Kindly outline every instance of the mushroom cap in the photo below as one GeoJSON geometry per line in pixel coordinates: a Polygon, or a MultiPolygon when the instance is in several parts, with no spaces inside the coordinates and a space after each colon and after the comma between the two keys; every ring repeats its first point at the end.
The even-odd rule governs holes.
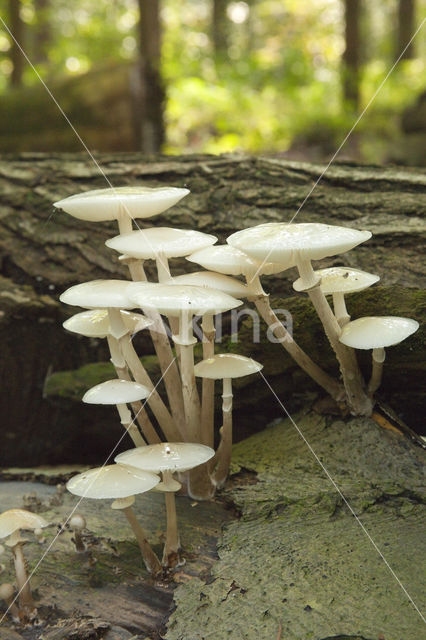
{"type": "Polygon", "coordinates": [[[70,479],[67,483],[67,489],[72,493],[79,496],[96,499],[110,499],[123,498],[148,491],[156,486],[160,481],[160,477],[147,471],[142,471],[126,465],[119,465],[113,464],[88,470],[77,475],[70,479]]]}
{"type": "Polygon", "coordinates": [[[149,445],[132,449],[119,454],[115,459],[116,463],[132,466],[149,471],[157,472],[168,471],[183,471],[191,469],[208,461],[214,454],[214,450],[206,445],[191,443],[161,443],[159,444],[149,445]]]}
{"type": "MultiPolygon", "coordinates": [[[[91,309],[75,314],[63,323],[63,327],[69,331],[88,337],[104,338],[110,334],[110,326],[108,309],[91,309]]],[[[152,325],[153,321],[138,313],[126,311],[120,311],[122,319],[129,332],[133,334],[152,325]]]]}
{"type": "Polygon", "coordinates": [[[130,299],[134,302],[133,306],[139,306],[145,309],[153,309],[164,315],[179,316],[182,311],[189,311],[194,315],[202,315],[206,313],[214,314],[227,311],[241,305],[242,301],[234,298],[218,290],[203,287],[187,285],[176,285],[155,283],[136,282],[129,284],[127,292],[130,299]]]}
{"type": "Polygon", "coordinates": [[[79,529],[83,529],[86,528],[86,520],[83,515],[79,514],[80,513],[75,513],[70,519],[68,523],[71,528],[79,529]]]}
{"type": "Polygon", "coordinates": [[[7,600],[11,599],[15,594],[15,590],[12,584],[10,583],[4,583],[0,585],[0,599],[7,600]]]}
{"type": "Polygon", "coordinates": [[[211,379],[237,378],[259,372],[264,366],[252,359],[238,354],[218,354],[210,358],[203,360],[195,365],[194,370],[195,375],[199,377],[211,379]]]}
{"type": "Polygon", "coordinates": [[[22,529],[28,529],[33,530],[48,526],[48,522],[39,515],[23,509],[11,509],[4,512],[0,515],[0,538],[4,538],[12,534],[16,531],[22,529]]]}
{"type": "Polygon", "coordinates": [[[419,323],[412,319],[400,317],[388,316],[386,317],[365,317],[354,320],[345,325],[339,339],[345,345],[358,349],[369,349],[382,348],[397,344],[415,332],[419,328],[419,323]]]}
{"type": "MultiPolygon", "coordinates": [[[[314,271],[317,276],[321,277],[320,287],[325,295],[330,295],[334,293],[349,293],[363,290],[380,280],[380,276],[352,268],[339,266],[341,267],[332,267],[314,271]]],[[[303,280],[300,278],[294,282],[293,286],[296,291],[300,291],[304,289],[303,280]]]]}
{"type": "Polygon", "coordinates": [[[193,262],[202,266],[207,269],[230,275],[241,275],[251,274],[259,269],[259,274],[270,275],[284,271],[287,267],[285,265],[268,262],[263,264],[249,256],[238,248],[228,245],[217,245],[198,251],[187,257],[188,261],[193,262]]]}
{"type": "Polygon", "coordinates": [[[229,244],[243,251],[257,260],[268,260],[284,264],[288,267],[294,266],[298,258],[312,259],[316,260],[346,252],[372,236],[371,232],[318,223],[266,223],[234,233],[226,240],[229,244]]]}
{"type": "Polygon", "coordinates": [[[130,257],[142,259],[155,259],[159,253],[164,254],[168,258],[181,257],[186,256],[198,250],[212,245],[217,241],[217,237],[194,230],[186,230],[164,227],[156,227],[145,229],[132,231],[115,237],[106,241],[106,246],[130,257]]]}
{"type": "Polygon", "coordinates": [[[132,218],[147,218],[158,214],[168,209],[189,193],[188,189],[172,187],[149,188],[149,187],[126,186],[121,187],[93,190],[73,195],[54,203],[54,206],[77,218],[90,221],[101,221],[117,219],[121,212],[127,213],[132,218]]]}
{"type": "Polygon", "coordinates": [[[104,404],[108,405],[123,404],[133,402],[147,398],[150,394],[150,390],[145,386],[136,382],[119,379],[112,379],[97,385],[89,389],[83,396],[82,401],[91,404],[104,404]]]}
{"type": "Polygon", "coordinates": [[[247,297],[249,294],[249,290],[246,284],[232,277],[220,273],[209,271],[196,271],[198,272],[188,273],[174,277],[167,281],[167,284],[179,285],[188,285],[205,287],[219,290],[236,298],[241,297],[247,297]]]}
{"type": "Polygon", "coordinates": [[[89,309],[107,308],[109,307],[123,309],[133,309],[135,306],[129,299],[126,293],[130,281],[126,280],[96,280],[83,283],[72,286],[60,295],[60,301],[64,303],[89,309]]]}

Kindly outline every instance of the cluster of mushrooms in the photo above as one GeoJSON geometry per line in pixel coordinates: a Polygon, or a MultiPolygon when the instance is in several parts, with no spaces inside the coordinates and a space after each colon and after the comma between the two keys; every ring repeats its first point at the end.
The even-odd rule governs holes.
{"type": "MultiPolygon", "coordinates": [[[[168,187],[154,188],[120,187],[77,194],[55,203],[56,207],[79,219],[95,222],[117,220],[119,234],[105,242],[129,268],[130,280],[97,280],[73,286],[61,295],[61,302],[85,309],[63,323],[67,330],[92,338],[106,338],[117,377],[88,390],[82,400],[87,403],[116,405],[121,423],[135,447],[118,455],[113,464],[89,470],[72,478],[67,485],[69,491],[83,498],[110,499],[112,508],[122,510],[134,532],[148,571],[155,576],[181,563],[174,494],[179,490],[195,499],[208,499],[225,483],[229,469],[232,445],[232,379],[260,372],[262,365],[249,358],[234,354],[215,353],[215,315],[237,308],[244,298],[253,303],[276,339],[301,368],[345,410],[353,415],[369,416],[372,412],[374,394],[380,384],[386,347],[399,343],[418,329],[416,320],[397,317],[368,317],[351,320],[345,305],[345,294],[365,289],[378,281],[379,277],[356,269],[336,267],[314,271],[310,262],[346,252],[370,238],[371,232],[317,223],[266,223],[231,234],[225,245],[216,245],[217,237],[199,231],[160,227],[140,229],[136,220],[152,217],[165,211],[189,193],[187,189],[168,187]],[[276,316],[260,281],[260,276],[280,273],[294,266],[300,276],[293,284],[294,289],[308,295],[320,319],[340,367],[341,379],[335,379],[310,358],[276,316]],[[151,547],[132,509],[135,495],[152,489],[164,492],[167,518],[166,540],[161,562],[151,547]],[[135,349],[132,340],[136,332],[149,330],[161,371],[161,379],[153,383],[135,349]],[[223,380],[222,424],[218,446],[215,451],[214,404],[214,380],[223,380]],[[183,257],[205,269],[174,277],[170,273],[169,259],[183,257]],[[372,369],[369,383],[364,381],[357,362],[356,349],[372,349],[372,369]],[[203,359],[195,364],[193,318],[201,315],[203,359]],[[145,260],[155,260],[158,282],[148,282],[144,267],[145,260]],[[164,395],[157,390],[160,384],[164,386],[164,395]],[[333,306],[328,303],[327,296],[332,296],[333,306]]],[[[30,596],[17,577],[21,609],[31,609],[30,596]]],[[[2,528],[0,519],[0,535],[16,535],[12,530],[2,528]]]]}
{"type": "MultiPolygon", "coordinates": [[[[267,223],[231,234],[225,245],[216,245],[216,236],[196,231],[163,227],[139,228],[136,220],[152,217],[167,210],[190,192],[186,189],[171,187],[152,188],[122,187],[76,194],[54,204],[76,218],[94,222],[117,220],[119,234],[105,242],[108,248],[118,252],[120,261],[128,266],[130,280],[97,280],[73,286],[61,295],[60,301],[86,309],[64,322],[65,329],[90,337],[106,338],[117,377],[88,390],[83,402],[116,405],[122,425],[133,441],[135,448],[116,457],[115,464],[72,478],[67,488],[79,496],[112,498],[116,508],[123,508],[142,548],[148,548],[131,509],[134,494],[156,487],[166,493],[167,539],[162,561],[164,567],[174,566],[179,560],[174,493],[180,490],[195,499],[209,499],[225,482],[228,474],[232,447],[232,379],[258,373],[263,366],[249,358],[234,354],[215,354],[215,315],[237,308],[245,298],[252,302],[280,343],[308,375],[344,409],[355,415],[372,415],[373,395],[380,383],[386,347],[401,341],[419,328],[415,320],[396,317],[370,317],[351,321],[345,305],[345,294],[371,286],[378,280],[378,276],[343,267],[314,271],[310,262],[346,252],[370,238],[371,232],[323,224],[267,223]],[[339,363],[341,379],[334,379],[305,353],[276,316],[260,281],[261,274],[275,274],[296,266],[299,276],[292,286],[310,297],[339,363]],[[133,346],[132,337],[141,330],[150,332],[161,370],[161,380],[154,383],[150,378],[133,346]],[[214,405],[214,380],[223,380],[222,423],[218,445],[215,452],[214,405]],[[206,269],[174,277],[170,274],[169,259],[184,257],[206,269]],[[355,349],[372,349],[372,371],[370,381],[366,385],[359,369],[355,349]],[[194,316],[201,316],[203,361],[194,363],[194,316]],[[158,282],[148,282],[144,267],[146,260],[155,260],[158,282]],[[146,489],[135,487],[146,472],[146,489]],[[160,383],[165,386],[163,396],[157,391],[160,383]],[[327,295],[333,296],[333,308],[328,304],[327,295]],[[196,382],[198,376],[202,381],[199,389],[196,382]]],[[[160,570],[160,564],[142,550],[147,565],[153,574],[160,570]]]]}

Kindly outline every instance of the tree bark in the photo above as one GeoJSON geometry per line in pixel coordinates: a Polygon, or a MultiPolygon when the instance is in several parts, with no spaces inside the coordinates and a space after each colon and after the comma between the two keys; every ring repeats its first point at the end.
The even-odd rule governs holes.
{"type": "MultiPolygon", "coordinates": [[[[37,464],[74,461],[77,454],[94,463],[95,445],[101,437],[106,450],[113,447],[122,430],[109,409],[94,409],[70,398],[76,387],[80,396],[98,381],[115,375],[106,363],[81,372],[83,364],[109,361],[107,347],[101,342],[80,338],[64,331],[60,323],[77,310],[58,304],[58,294],[73,284],[99,278],[129,278],[126,269],[103,243],[117,232],[115,223],[95,224],[77,220],[51,207],[54,201],[80,191],[106,186],[96,167],[82,154],[29,154],[0,156],[0,190],[2,194],[0,213],[0,333],[2,348],[0,371],[0,408],[6,437],[0,449],[0,464],[37,464]],[[52,378],[52,373],[79,369],[78,377],[65,376],[70,384],[43,398],[44,380],[52,378]],[[88,439],[83,452],[80,445],[83,432],[88,439]]],[[[348,310],[355,317],[362,315],[407,315],[421,321],[425,272],[424,257],[426,179],[420,172],[398,168],[363,167],[337,164],[328,170],[296,218],[296,222],[321,222],[371,230],[374,238],[352,251],[317,264],[323,266],[346,265],[381,275],[381,289],[373,288],[348,299],[348,310]]],[[[236,230],[259,223],[290,219],[325,167],[264,157],[234,156],[210,156],[158,157],[147,161],[138,154],[97,155],[98,162],[114,185],[187,186],[192,192],[175,207],[152,220],[138,221],[142,228],[157,225],[197,229],[218,236],[220,244],[236,230]]],[[[390,348],[384,371],[383,396],[412,425],[421,423],[421,377],[422,348],[420,331],[402,346],[390,348]]],[[[263,278],[264,288],[274,295],[273,309],[288,309],[294,318],[294,337],[318,364],[334,376],[334,361],[307,299],[293,292],[292,282],[297,276],[291,272],[263,278]]],[[[254,344],[250,323],[240,323],[238,348],[266,365],[265,375],[271,375],[283,396],[296,401],[301,388],[315,390],[279,345],[270,343],[262,326],[260,343],[254,344]]],[[[240,439],[247,424],[253,431],[273,416],[274,404],[264,402],[257,379],[244,391],[235,393],[235,437],[240,439]]],[[[136,337],[138,353],[146,356],[145,368],[157,379],[150,340],[143,331],[136,337]]],[[[191,268],[185,259],[171,261],[172,273],[177,275],[191,268]]],[[[360,358],[367,380],[371,361],[367,353],[360,358]]],[[[146,263],[149,279],[155,279],[155,264],[146,263]]],[[[229,319],[223,318],[223,337],[229,334],[229,319]]]]}
{"type": "Polygon", "coordinates": [[[360,63],[360,28],[361,6],[361,0],[345,0],[344,4],[345,12],[345,48],[342,61],[343,85],[343,95],[345,100],[354,110],[358,110],[359,104],[360,63]]]}
{"type": "Polygon", "coordinates": [[[411,42],[407,48],[407,46],[414,34],[415,30],[415,0],[399,0],[398,3],[397,28],[397,38],[395,55],[395,59],[398,59],[402,52],[401,60],[411,59],[414,58],[415,54],[414,42],[411,42]]]}
{"type": "Polygon", "coordinates": [[[24,65],[24,59],[22,54],[18,45],[23,47],[24,25],[20,14],[21,2],[20,0],[9,0],[9,27],[13,37],[11,38],[10,59],[13,65],[10,80],[11,87],[18,87],[22,85],[22,80],[24,65]]]}
{"type": "Polygon", "coordinates": [[[144,153],[154,153],[160,151],[164,140],[164,124],[163,119],[165,94],[161,74],[160,64],[161,60],[161,33],[160,10],[160,0],[139,0],[140,20],[139,24],[140,46],[140,74],[139,119],[138,133],[140,148],[144,153]]]}

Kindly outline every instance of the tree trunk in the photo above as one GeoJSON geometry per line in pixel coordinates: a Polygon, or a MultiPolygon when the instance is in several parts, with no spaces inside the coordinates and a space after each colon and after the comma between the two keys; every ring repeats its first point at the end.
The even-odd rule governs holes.
{"type": "Polygon", "coordinates": [[[402,52],[404,51],[401,57],[402,60],[414,58],[415,54],[414,46],[414,42],[411,42],[407,48],[407,46],[414,34],[415,30],[415,0],[399,0],[398,3],[397,28],[397,37],[395,59],[398,59],[402,52]]]}
{"type": "Polygon", "coordinates": [[[353,110],[358,110],[359,104],[360,63],[360,28],[361,6],[361,0],[345,0],[344,4],[345,10],[345,48],[342,61],[343,87],[343,92],[344,100],[350,105],[353,110]]]}
{"type": "MultiPolygon", "coordinates": [[[[0,408],[5,436],[0,452],[0,464],[38,464],[70,461],[83,454],[90,463],[99,455],[93,447],[101,433],[105,449],[112,448],[121,430],[110,409],[97,410],[70,399],[77,379],[65,375],[69,382],[50,395],[56,397],[57,405],[42,396],[45,382],[55,372],[75,370],[85,364],[108,361],[107,348],[99,341],[87,340],[65,332],[60,323],[77,310],[58,304],[58,295],[70,285],[98,278],[129,278],[125,268],[103,243],[118,232],[114,223],[95,224],[78,220],[52,208],[52,202],[83,190],[105,187],[105,182],[98,170],[84,154],[59,154],[55,155],[31,154],[0,156],[0,190],[3,194],[0,219],[0,338],[2,345],[0,372],[0,408]],[[83,432],[89,439],[83,451],[80,445],[83,432]]],[[[420,172],[398,168],[361,167],[347,164],[330,167],[295,220],[299,222],[322,222],[372,230],[373,239],[350,252],[318,263],[322,267],[343,264],[381,275],[381,287],[357,294],[347,302],[351,315],[406,315],[422,320],[424,269],[424,253],[426,179],[420,172]]],[[[290,219],[325,167],[264,157],[234,156],[198,156],[143,158],[139,154],[97,155],[99,163],[114,185],[187,186],[192,193],[169,211],[152,220],[138,221],[142,228],[156,225],[192,228],[217,235],[221,244],[233,231],[259,223],[290,219]]],[[[413,426],[421,425],[421,405],[425,395],[421,388],[422,337],[420,331],[403,345],[389,349],[383,386],[384,398],[413,426]]],[[[292,284],[295,274],[290,272],[263,278],[264,288],[275,296],[274,309],[288,309],[293,316],[295,337],[314,360],[334,372],[334,362],[308,301],[293,291],[292,284]]],[[[279,346],[268,341],[262,326],[261,341],[254,344],[250,323],[240,323],[238,349],[260,361],[285,397],[297,402],[301,387],[316,391],[279,346]]],[[[244,435],[245,424],[255,431],[276,411],[272,402],[264,404],[258,379],[243,392],[235,394],[235,408],[245,420],[235,420],[237,437],[244,435]]],[[[80,372],[79,395],[95,383],[92,370],[80,372]]],[[[181,258],[170,263],[174,275],[188,270],[189,263],[181,258]]],[[[141,333],[137,353],[150,354],[150,341],[141,333]]],[[[97,366],[95,375],[113,376],[107,365],[97,366]]],[[[368,374],[369,360],[367,352],[360,362],[368,374]]],[[[148,277],[154,278],[155,267],[146,261],[148,277]]],[[[224,340],[231,330],[225,317],[223,325],[224,340]]],[[[151,372],[155,361],[147,355],[151,372]]]]}
{"type": "Polygon", "coordinates": [[[165,93],[162,81],[160,65],[161,59],[161,34],[160,11],[160,0],[139,0],[140,18],[139,28],[140,38],[140,81],[138,127],[138,133],[140,148],[144,153],[154,153],[160,151],[164,140],[164,126],[163,117],[165,93]]]}
{"type": "Polygon", "coordinates": [[[34,6],[36,14],[36,24],[34,36],[33,51],[33,58],[36,63],[47,62],[48,54],[47,48],[50,40],[51,33],[50,33],[49,10],[50,0],[34,0],[34,6]]]}
{"type": "Polygon", "coordinates": [[[212,37],[215,55],[221,57],[226,57],[228,49],[228,40],[229,22],[227,16],[227,12],[228,0],[213,0],[212,25],[212,37]]]}
{"type": "Polygon", "coordinates": [[[20,15],[21,1],[19,0],[9,0],[9,27],[13,37],[11,38],[10,59],[13,66],[10,78],[10,83],[12,87],[18,87],[22,85],[22,78],[24,66],[24,58],[18,45],[24,48],[23,35],[24,37],[24,24],[20,15]]]}

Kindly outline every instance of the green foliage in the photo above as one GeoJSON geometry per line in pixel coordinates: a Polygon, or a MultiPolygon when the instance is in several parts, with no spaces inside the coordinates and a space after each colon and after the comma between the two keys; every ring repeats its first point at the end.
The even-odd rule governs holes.
{"type": "MultiPolygon", "coordinates": [[[[292,147],[303,149],[318,146],[323,154],[335,150],[357,117],[342,104],[340,66],[344,46],[343,31],[343,3],[339,0],[253,0],[249,2],[229,2],[227,16],[229,25],[227,54],[215,55],[211,24],[212,0],[161,0],[161,14],[163,29],[161,69],[167,91],[166,113],[167,139],[164,151],[168,153],[203,152],[217,153],[241,150],[252,152],[283,152],[292,147]]],[[[49,0],[42,15],[35,10],[35,0],[22,0],[21,16],[26,26],[24,48],[47,84],[55,79],[78,75],[105,64],[137,59],[138,3],[134,0],[78,0],[71,5],[63,0],[49,0]],[[37,37],[43,25],[48,26],[46,40],[42,48],[37,37]]],[[[397,140],[399,133],[399,113],[426,87],[423,57],[425,46],[419,36],[416,40],[417,59],[402,63],[386,82],[358,127],[362,135],[360,146],[364,159],[375,162],[384,159],[389,141],[397,140]]],[[[396,3],[381,1],[364,5],[363,30],[362,108],[368,105],[393,63],[396,3]]],[[[0,93],[7,91],[11,65],[9,58],[10,40],[6,32],[0,31],[0,93]]],[[[39,80],[27,64],[23,83],[28,86],[37,85],[39,80]]],[[[417,0],[417,24],[423,19],[426,11],[426,0],[417,0]]],[[[0,0],[1,14],[7,16],[7,1],[0,0]]]]}

